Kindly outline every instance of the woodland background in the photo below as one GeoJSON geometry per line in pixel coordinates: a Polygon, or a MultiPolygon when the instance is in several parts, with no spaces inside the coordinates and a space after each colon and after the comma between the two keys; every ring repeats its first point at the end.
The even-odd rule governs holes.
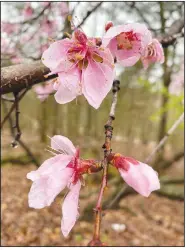
{"type": "MultiPolygon", "coordinates": [[[[27,198],[31,182],[26,179],[27,172],[34,169],[51,155],[45,149],[50,142],[48,135],[61,134],[71,139],[75,145],[80,145],[82,158],[92,158],[101,159],[103,154],[101,147],[104,141],[104,125],[107,120],[112,96],[110,92],[97,111],[89,105],[83,96],[68,104],[62,105],[56,103],[52,95],[45,101],[41,103],[32,87],[20,102],[20,125],[22,132],[22,144],[15,148],[10,147],[13,133],[12,126],[15,114],[11,115],[2,130],[2,139],[1,186],[2,190],[1,203],[2,220],[1,245],[6,246],[86,246],[90,240],[93,230],[93,211],[96,201],[101,178],[101,174],[95,174],[86,179],[86,184],[80,196],[80,217],[69,237],[65,240],[60,232],[61,210],[61,204],[64,193],[59,196],[51,207],[40,210],[28,208],[27,198]]],[[[1,33],[1,62],[3,67],[20,63],[30,62],[40,59],[42,52],[49,44],[48,38],[61,39],[64,31],[69,31],[67,16],[70,12],[76,25],[81,24],[81,28],[90,36],[102,36],[104,32],[104,24],[111,19],[116,24],[121,24],[129,22],[138,22],[145,23],[156,37],[166,34],[173,23],[182,19],[184,12],[184,2],[170,2],[68,2],[32,2],[17,2],[1,3],[2,28],[1,33]],[[33,13],[29,18],[24,14],[28,4],[32,9],[33,13]]],[[[112,201],[124,186],[123,181],[115,170],[110,168],[109,173],[109,188],[105,195],[105,207],[110,207],[106,211],[103,219],[102,238],[110,246],[184,246],[184,124],[182,123],[174,132],[160,152],[153,158],[150,164],[158,171],[161,179],[161,189],[147,199],[126,189],[114,203],[112,201]]],[[[155,64],[145,71],[140,62],[129,68],[117,68],[117,76],[121,83],[121,89],[119,93],[113,132],[112,147],[113,151],[144,161],[167,131],[178,118],[184,110],[183,100],[184,96],[184,36],[182,32],[173,44],[164,48],[165,60],[163,65],[155,64]]],[[[10,107],[11,103],[1,100],[1,121],[10,107]]]]}

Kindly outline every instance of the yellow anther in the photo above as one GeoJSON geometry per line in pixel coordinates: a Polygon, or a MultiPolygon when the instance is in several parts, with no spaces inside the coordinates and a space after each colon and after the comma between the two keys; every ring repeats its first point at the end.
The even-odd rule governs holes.
{"type": "Polygon", "coordinates": [[[72,16],[70,15],[69,14],[67,18],[70,23],[72,20],[72,16]]]}
{"type": "Polygon", "coordinates": [[[64,35],[67,37],[71,38],[72,37],[68,32],[64,32],[64,35]]]}
{"type": "Polygon", "coordinates": [[[103,62],[103,58],[99,55],[97,53],[93,53],[92,57],[94,60],[94,61],[102,63],[103,62]]]}
{"type": "Polygon", "coordinates": [[[78,53],[76,54],[75,55],[75,59],[77,60],[81,60],[85,57],[84,56],[78,53]]]}

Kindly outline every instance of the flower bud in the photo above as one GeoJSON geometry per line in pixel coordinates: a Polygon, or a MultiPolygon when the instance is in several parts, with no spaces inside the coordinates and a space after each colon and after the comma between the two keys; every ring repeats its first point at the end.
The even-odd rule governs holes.
{"type": "Polygon", "coordinates": [[[112,21],[108,21],[105,26],[105,31],[107,32],[112,26],[113,28],[113,22],[112,21]]]}

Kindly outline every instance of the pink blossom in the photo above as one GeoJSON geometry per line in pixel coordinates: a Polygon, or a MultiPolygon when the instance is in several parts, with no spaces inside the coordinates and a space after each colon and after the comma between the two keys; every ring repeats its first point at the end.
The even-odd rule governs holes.
{"type": "Polygon", "coordinates": [[[56,101],[61,104],[67,103],[73,100],[79,95],[83,94],[91,106],[97,109],[107,94],[111,89],[114,78],[114,65],[113,58],[108,48],[98,47],[93,40],[89,38],[81,31],[77,29],[74,33],[71,39],[67,38],[53,43],[50,46],[43,54],[42,59],[44,64],[49,67],[52,72],[50,74],[58,73],[60,84],[55,96],[56,101]]]}
{"type": "Polygon", "coordinates": [[[41,44],[40,49],[42,53],[48,48],[48,45],[46,44],[42,45],[41,44]]]}
{"type": "Polygon", "coordinates": [[[105,25],[105,31],[107,31],[112,27],[114,26],[112,21],[108,21],[105,25]]]}
{"type": "Polygon", "coordinates": [[[20,57],[16,55],[11,58],[11,62],[15,64],[19,64],[22,63],[23,59],[20,57]]]}
{"type": "Polygon", "coordinates": [[[4,32],[10,35],[10,34],[15,33],[18,31],[18,25],[13,23],[3,22],[1,24],[2,32],[4,32]]]}
{"type": "Polygon", "coordinates": [[[143,53],[141,58],[144,68],[147,69],[150,63],[156,63],[154,62],[164,63],[164,52],[162,46],[157,39],[153,39],[151,43],[146,47],[143,53]]]}
{"type": "Polygon", "coordinates": [[[65,237],[68,235],[75,223],[78,217],[78,205],[79,195],[81,184],[79,174],[80,165],[79,153],[79,149],[74,147],[74,146],[70,140],[63,136],[57,135],[51,138],[51,148],[57,153],[54,153],[55,156],[45,161],[36,171],[32,171],[27,174],[27,178],[33,181],[28,197],[29,207],[40,209],[51,205],[57,195],[66,187],[68,186],[69,192],[65,198],[62,207],[62,212],[63,216],[61,224],[61,228],[62,232],[65,237]]]}
{"type": "Polygon", "coordinates": [[[43,85],[38,85],[34,86],[34,90],[37,95],[38,98],[42,101],[46,100],[50,94],[54,93],[56,91],[55,87],[57,84],[55,86],[53,81],[52,81],[48,82],[47,84],[43,85]]]}
{"type": "Polygon", "coordinates": [[[51,21],[45,18],[42,22],[41,25],[41,30],[49,36],[52,36],[55,26],[56,28],[56,23],[55,21],[51,21]]]}
{"type": "Polygon", "coordinates": [[[47,7],[50,3],[51,2],[40,2],[42,6],[47,7]]]}
{"type": "Polygon", "coordinates": [[[152,40],[151,33],[144,24],[135,23],[133,24],[120,25],[116,26],[110,27],[104,36],[102,42],[103,46],[108,47],[113,55],[117,60],[117,62],[126,67],[131,66],[133,66],[140,58],[143,52],[146,47],[152,40]]]}
{"type": "Polygon", "coordinates": [[[146,197],[148,197],[152,191],[159,189],[160,189],[160,183],[159,181],[157,172],[152,169],[153,168],[144,163],[137,161],[134,159],[129,157],[125,157],[119,154],[114,154],[113,158],[112,158],[111,162],[118,170],[121,176],[127,184],[133,188],[136,191],[142,195],[146,197]]]}
{"type": "Polygon", "coordinates": [[[25,8],[23,10],[23,15],[25,19],[32,17],[33,13],[33,9],[30,4],[31,3],[27,3],[25,6],[25,8]]]}
{"type": "Polygon", "coordinates": [[[59,2],[59,8],[60,14],[61,16],[66,17],[66,16],[69,12],[69,10],[68,3],[66,2],[59,2]]]}

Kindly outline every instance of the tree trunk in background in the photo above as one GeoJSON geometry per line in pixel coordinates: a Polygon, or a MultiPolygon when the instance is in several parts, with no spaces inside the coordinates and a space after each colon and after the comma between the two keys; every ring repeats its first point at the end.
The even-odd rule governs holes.
{"type": "MultiPolygon", "coordinates": [[[[170,84],[170,80],[171,74],[170,70],[169,70],[167,62],[168,62],[168,48],[164,48],[164,51],[165,61],[163,65],[163,86],[165,90],[162,95],[161,98],[161,108],[165,108],[167,106],[169,99],[168,93],[168,89],[170,84]]],[[[163,138],[166,133],[168,116],[168,111],[166,110],[164,111],[163,111],[161,116],[160,119],[158,137],[158,142],[163,138]]],[[[160,12],[161,26],[162,24],[161,31],[163,35],[165,33],[166,21],[165,17],[164,16],[164,4],[163,2],[159,2],[160,8],[160,12]]],[[[164,148],[163,146],[157,155],[154,165],[158,165],[157,163],[163,160],[164,154],[164,148]]]]}
{"type": "Polygon", "coordinates": [[[65,136],[68,137],[68,119],[67,121],[68,113],[68,104],[63,104],[65,105],[60,105],[60,110],[59,114],[60,118],[60,134],[65,136]]]}
{"type": "Polygon", "coordinates": [[[93,121],[92,114],[92,107],[91,106],[87,104],[87,112],[86,110],[87,114],[87,117],[86,115],[87,119],[86,130],[86,135],[90,137],[92,136],[92,119],[93,121]]]}
{"type": "Polygon", "coordinates": [[[42,104],[41,102],[41,116],[39,117],[42,117],[38,120],[40,120],[39,127],[40,140],[42,143],[46,143],[47,139],[47,126],[48,128],[47,124],[48,126],[47,119],[47,103],[45,100],[42,104]]]}
{"type": "Polygon", "coordinates": [[[59,134],[59,126],[60,126],[58,121],[59,121],[60,112],[61,108],[61,105],[59,104],[54,100],[52,101],[54,101],[53,104],[53,110],[52,114],[53,118],[53,124],[52,135],[56,135],[59,134]]]}
{"type": "Polygon", "coordinates": [[[77,123],[78,129],[77,133],[78,137],[80,137],[84,135],[85,123],[85,117],[86,119],[85,114],[86,110],[85,108],[86,104],[85,106],[85,101],[86,100],[82,99],[82,95],[79,99],[79,103],[78,101],[79,106],[78,113],[80,114],[77,114],[77,123]]]}
{"type": "Polygon", "coordinates": [[[131,149],[133,149],[134,145],[134,140],[136,136],[136,132],[134,128],[133,130],[134,126],[136,117],[135,118],[133,114],[135,99],[135,93],[133,90],[131,93],[130,104],[128,112],[131,114],[131,119],[129,124],[129,121],[127,121],[127,123],[128,127],[126,136],[127,138],[127,147],[126,154],[129,155],[131,154],[131,149]]]}

